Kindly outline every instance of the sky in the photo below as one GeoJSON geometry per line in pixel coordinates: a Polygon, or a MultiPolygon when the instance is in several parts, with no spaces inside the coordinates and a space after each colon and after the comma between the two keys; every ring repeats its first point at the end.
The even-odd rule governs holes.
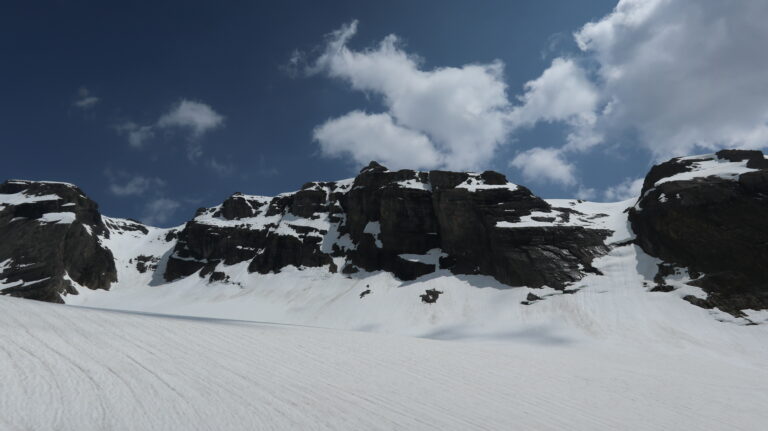
{"type": "Polygon", "coordinates": [[[350,178],[372,159],[392,169],[496,170],[545,198],[573,197],[612,201],[637,195],[641,179],[653,164],[671,157],[713,152],[721,148],[765,148],[768,143],[768,25],[768,1],[691,0],[401,1],[374,2],[285,0],[280,2],[136,1],[129,2],[13,0],[0,3],[0,177],[73,182],[99,203],[103,214],[138,219],[157,226],[176,226],[191,218],[196,208],[216,205],[234,192],[268,195],[297,190],[306,182],[350,178]]]}

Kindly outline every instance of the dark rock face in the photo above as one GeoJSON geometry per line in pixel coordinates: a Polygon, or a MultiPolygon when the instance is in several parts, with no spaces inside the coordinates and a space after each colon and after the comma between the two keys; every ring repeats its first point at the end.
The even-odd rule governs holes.
{"type": "Polygon", "coordinates": [[[78,293],[68,278],[89,289],[109,289],[110,284],[116,280],[116,271],[112,253],[100,245],[98,235],[105,236],[109,234],[99,214],[97,204],[86,197],[80,189],[69,184],[11,180],[0,184],[0,274],[0,293],[15,296],[52,302],[63,302],[61,295],[65,293],[74,294],[78,293]]]}
{"type": "Polygon", "coordinates": [[[307,267],[328,266],[329,271],[353,274],[359,271],[389,271],[402,280],[411,280],[440,269],[448,269],[457,274],[488,274],[507,285],[562,288],[590,271],[593,258],[608,252],[604,240],[611,232],[574,226],[499,227],[499,222],[514,223],[535,211],[550,214],[549,220],[567,220],[570,215],[566,209],[554,209],[524,187],[509,184],[503,175],[490,171],[479,174],[440,171],[418,172],[409,170],[391,171],[373,161],[352,181],[307,183],[300,191],[271,198],[235,194],[218,207],[200,210],[179,234],[177,246],[167,265],[165,279],[171,280],[198,272],[205,277],[220,263],[228,265],[248,261],[248,271],[261,273],[278,272],[286,266],[307,267]]]}
{"type": "Polygon", "coordinates": [[[439,297],[443,292],[435,289],[427,289],[424,294],[420,295],[422,302],[430,304],[435,303],[439,297]]]}
{"type": "Polygon", "coordinates": [[[760,151],[725,150],[705,159],[673,159],[654,167],[646,179],[640,199],[628,216],[637,238],[637,243],[649,254],[677,266],[686,267],[695,279],[691,284],[701,287],[709,295],[706,300],[690,299],[697,305],[717,308],[738,316],[743,309],[768,309],[768,162],[760,151]],[[737,164],[755,170],[735,176],[705,176],[706,170],[698,177],[662,182],[673,175],[702,168],[702,164],[727,163],[737,164]]]}

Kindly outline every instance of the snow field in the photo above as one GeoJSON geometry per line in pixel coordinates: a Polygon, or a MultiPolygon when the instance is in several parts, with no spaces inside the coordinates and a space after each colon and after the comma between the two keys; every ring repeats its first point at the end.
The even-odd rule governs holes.
{"type": "MultiPolygon", "coordinates": [[[[0,297],[0,382],[0,429],[71,430],[204,430],[215,429],[392,430],[466,430],[471,429],[600,430],[633,429],[762,430],[768,417],[768,374],[765,349],[716,355],[670,330],[667,342],[656,345],[568,339],[537,340],[521,337],[492,342],[443,341],[388,335],[236,321],[185,318],[94,310],[0,297]]],[[[747,331],[759,331],[757,327],[731,326],[747,331]]]]}

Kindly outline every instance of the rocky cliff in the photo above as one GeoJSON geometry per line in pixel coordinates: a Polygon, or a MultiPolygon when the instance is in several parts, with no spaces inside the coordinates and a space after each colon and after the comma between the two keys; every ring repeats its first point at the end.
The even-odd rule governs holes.
{"type": "Polygon", "coordinates": [[[168,281],[196,273],[217,277],[215,269],[220,263],[228,265],[249,260],[248,271],[261,273],[276,272],[287,266],[308,267],[327,266],[329,271],[350,274],[359,271],[389,271],[402,280],[410,280],[445,268],[456,274],[487,274],[510,286],[554,287],[560,289],[582,277],[584,272],[593,271],[591,261],[609,250],[604,242],[610,231],[554,222],[578,216],[569,208],[554,208],[524,187],[509,183],[503,175],[490,171],[478,174],[439,171],[419,172],[409,170],[391,171],[373,162],[355,178],[338,182],[308,183],[299,192],[283,194],[273,198],[235,194],[216,207],[201,209],[179,234],[179,239],[164,275],[168,281]],[[544,224],[523,223],[522,219],[535,213],[544,224]]]}
{"type": "MultiPolygon", "coordinates": [[[[768,161],[760,151],[723,150],[713,155],[677,158],[653,167],[647,176],[638,203],[629,211],[629,219],[639,244],[647,254],[661,258],[666,264],[660,267],[659,281],[676,267],[686,268],[693,280],[689,284],[702,288],[708,295],[706,299],[690,296],[685,298],[698,305],[710,308],[716,307],[738,316],[743,309],[768,309],[768,161]]],[[[660,282],[657,289],[665,290],[664,282],[660,282]]]]}
{"type": "MultiPolygon", "coordinates": [[[[389,170],[373,161],[354,178],[340,181],[306,183],[299,191],[268,197],[235,193],[218,206],[199,209],[190,221],[176,229],[156,229],[134,221],[102,217],[94,203],[72,184],[10,180],[0,186],[0,293],[54,302],[84,289],[108,289],[117,280],[139,286],[171,284],[196,280],[246,287],[250,276],[279,273],[287,269],[313,268],[336,277],[354,278],[385,272],[404,282],[452,274],[458,277],[490,276],[502,287],[550,288],[545,292],[576,292],[585,276],[602,277],[593,262],[607,253],[637,244],[644,254],[660,259],[650,290],[666,292],[695,288],[701,293],[684,297],[695,305],[722,310],[739,317],[746,309],[768,309],[768,166],[764,155],[755,151],[722,151],[716,154],[673,159],[650,170],[638,201],[619,205],[592,204],[574,200],[544,200],[495,172],[471,173],[436,171],[389,170]]],[[[435,303],[443,292],[434,288],[420,293],[421,301],[435,303]]],[[[542,299],[537,293],[529,293],[527,304],[542,299]]],[[[353,293],[362,301],[372,290],[353,293]]]]}
{"type": "Polygon", "coordinates": [[[86,197],[82,191],[73,185],[64,183],[10,180],[0,185],[0,293],[52,302],[63,302],[61,295],[67,293],[77,293],[74,283],[92,289],[108,289],[116,279],[116,270],[112,253],[101,245],[100,237],[109,234],[98,211],[96,203],[86,197]]]}

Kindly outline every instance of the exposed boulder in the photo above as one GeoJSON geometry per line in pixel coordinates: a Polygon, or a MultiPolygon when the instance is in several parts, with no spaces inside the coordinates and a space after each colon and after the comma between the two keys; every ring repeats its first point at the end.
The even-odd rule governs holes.
{"type": "Polygon", "coordinates": [[[652,168],[644,184],[641,197],[628,216],[637,238],[637,243],[649,254],[677,266],[686,268],[698,278],[690,284],[701,287],[709,296],[706,300],[689,299],[698,305],[717,308],[738,316],[743,309],[768,309],[768,162],[760,151],[725,150],[709,156],[673,159],[652,168]]]}
{"type": "Polygon", "coordinates": [[[60,303],[64,294],[78,294],[73,282],[91,289],[108,289],[117,276],[112,253],[101,245],[99,237],[109,235],[99,213],[97,204],[86,197],[80,189],[70,184],[61,183],[10,180],[0,184],[0,275],[0,293],[20,297],[60,303]]]}

